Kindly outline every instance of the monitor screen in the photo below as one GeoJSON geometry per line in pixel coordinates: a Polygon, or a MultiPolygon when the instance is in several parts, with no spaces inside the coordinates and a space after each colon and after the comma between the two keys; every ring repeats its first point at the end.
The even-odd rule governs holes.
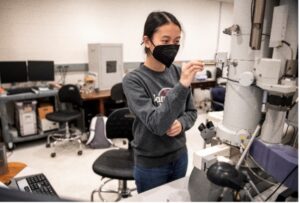
{"type": "Polygon", "coordinates": [[[62,198],[55,196],[42,194],[40,193],[36,193],[24,192],[16,189],[4,188],[0,187],[0,201],[3,202],[20,202],[18,201],[25,202],[72,202],[70,201],[74,202],[76,200],[62,198]]]}
{"type": "Polygon", "coordinates": [[[28,61],[28,80],[31,81],[54,81],[54,61],[28,61]]]}
{"type": "Polygon", "coordinates": [[[27,80],[27,72],[26,61],[0,61],[0,75],[1,83],[9,83],[22,82],[26,82],[27,80]]]}

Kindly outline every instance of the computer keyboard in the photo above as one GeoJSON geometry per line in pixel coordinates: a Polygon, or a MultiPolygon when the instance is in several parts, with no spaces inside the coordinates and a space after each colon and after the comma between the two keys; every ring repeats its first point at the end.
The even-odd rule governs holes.
{"type": "Polygon", "coordinates": [[[23,191],[28,192],[43,194],[51,195],[59,197],[58,196],[57,194],[50,183],[46,177],[43,173],[38,173],[40,174],[36,174],[22,177],[18,178],[15,178],[15,180],[19,190],[23,191]]]}
{"type": "Polygon", "coordinates": [[[12,95],[26,93],[34,93],[32,89],[32,87],[24,87],[20,88],[16,88],[8,89],[6,91],[7,93],[5,94],[9,95],[12,95]]]}

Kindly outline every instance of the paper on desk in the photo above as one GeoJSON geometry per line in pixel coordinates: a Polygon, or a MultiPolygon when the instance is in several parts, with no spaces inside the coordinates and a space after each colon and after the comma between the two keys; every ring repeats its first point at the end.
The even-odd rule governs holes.
{"type": "Polygon", "coordinates": [[[15,177],[15,178],[31,175],[41,173],[41,171],[39,171],[30,167],[26,166],[25,168],[18,173],[15,177]]]}
{"type": "Polygon", "coordinates": [[[0,181],[0,187],[4,188],[8,188],[4,183],[0,181]]]}

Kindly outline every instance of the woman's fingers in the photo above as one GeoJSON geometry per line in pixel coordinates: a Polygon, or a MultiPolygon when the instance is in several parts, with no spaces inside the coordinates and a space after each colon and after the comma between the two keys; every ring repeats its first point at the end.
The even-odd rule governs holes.
{"type": "Polygon", "coordinates": [[[181,131],[178,130],[174,131],[167,133],[168,136],[173,137],[179,134],[180,132],[181,131]]]}
{"type": "Polygon", "coordinates": [[[184,86],[186,87],[190,86],[191,83],[195,76],[196,72],[202,71],[204,67],[204,63],[201,61],[191,61],[187,63],[183,63],[182,67],[182,71],[180,79],[180,83],[184,86]]]}
{"type": "Polygon", "coordinates": [[[166,134],[169,136],[176,136],[176,135],[180,134],[181,130],[182,132],[182,127],[181,123],[177,120],[175,120],[171,127],[169,129],[166,134]]]}
{"type": "Polygon", "coordinates": [[[194,73],[196,70],[196,72],[201,71],[204,69],[204,63],[199,61],[195,62],[190,62],[186,64],[185,65],[185,69],[184,67],[183,72],[189,75],[194,73]]]}

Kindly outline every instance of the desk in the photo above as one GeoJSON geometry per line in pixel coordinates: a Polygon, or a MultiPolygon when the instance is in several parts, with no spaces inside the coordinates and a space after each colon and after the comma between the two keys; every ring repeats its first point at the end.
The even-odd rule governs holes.
{"type": "Polygon", "coordinates": [[[81,93],[81,95],[82,99],[86,101],[91,100],[99,100],[99,112],[104,115],[105,115],[104,101],[109,98],[111,97],[111,91],[109,90],[101,90],[98,92],[94,92],[86,94],[87,93],[81,93]]]}
{"type": "MultiPolygon", "coordinates": [[[[109,98],[111,97],[111,91],[109,90],[100,90],[99,92],[85,93],[81,93],[81,95],[82,99],[86,101],[91,100],[99,100],[99,112],[105,115],[104,101],[109,98]]],[[[216,84],[216,80],[210,79],[206,79],[208,80],[194,80],[191,84],[192,89],[197,88],[208,89],[206,88],[214,87],[216,84]]]]}
{"type": "Polygon", "coordinates": [[[3,184],[8,184],[16,175],[26,167],[26,164],[19,162],[9,162],[8,165],[8,172],[2,175],[0,175],[0,182],[5,183],[3,184]]]}
{"type": "Polygon", "coordinates": [[[216,80],[210,79],[206,79],[208,80],[193,80],[191,84],[192,89],[193,89],[197,88],[206,89],[216,86],[216,80]]]}
{"type": "MultiPolygon", "coordinates": [[[[9,127],[8,118],[7,120],[8,116],[6,105],[9,102],[19,101],[26,100],[32,100],[41,98],[52,97],[56,97],[58,93],[58,90],[54,90],[48,89],[50,90],[40,91],[37,93],[26,93],[11,95],[1,95],[0,98],[0,110],[2,130],[2,137],[8,148],[9,149],[13,149],[14,145],[14,143],[26,141],[33,140],[45,137],[49,134],[47,133],[42,132],[36,135],[21,137],[17,136],[13,136],[9,127]]],[[[55,99],[55,106],[57,106],[57,99],[55,99]]]]}

